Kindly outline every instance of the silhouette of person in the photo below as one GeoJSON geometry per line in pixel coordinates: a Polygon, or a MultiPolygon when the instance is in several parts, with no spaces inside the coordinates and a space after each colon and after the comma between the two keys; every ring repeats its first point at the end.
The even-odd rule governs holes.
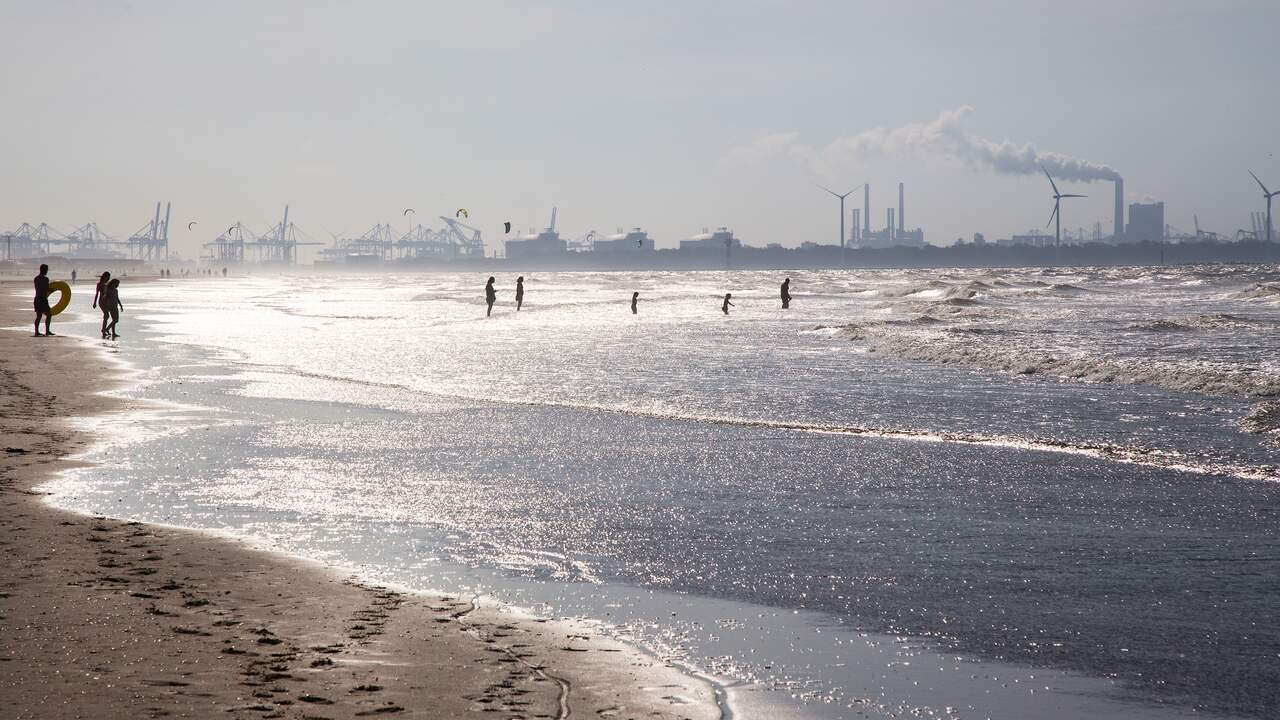
{"type": "Polygon", "coordinates": [[[485,297],[487,306],[486,317],[491,316],[492,308],[496,300],[496,291],[494,288],[495,278],[490,275],[485,287],[485,297]]]}
{"type": "Polygon", "coordinates": [[[34,337],[41,337],[40,324],[43,315],[45,326],[44,336],[53,336],[50,327],[52,312],[49,304],[50,286],[50,280],[47,274],[49,268],[47,264],[42,264],[39,269],[39,273],[33,280],[35,294],[34,299],[34,307],[36,315],[34,326],[34,337]]]}
{"type": "Polygon", "coordinates": [[[104,331],[104,338],[108,335],[113,340],[119,337],[115,330],[120,314],[124,307],[119,298],[119,279],[111,279],[104,291],[100,303],[110,316],[110,322],[104,331]]]}
{"type": "Polygon", "coordinates": [[[101,309],[102,315],[101,334],[103,338],[107,338],[107,325],[109,321],[109,312],[102,296],[111,278],[111,273],[108,271],[102,273],[95,289],[93,301],[93,307],[101,309]]]}
{"type": "Polygon", "coordinates": [[[77,275],[77,270],[73,269],[71,273],[71,278],[73,286],[75,283],[76,285],[77,275]]]}
{"type": "Polygon", "coordinates": [[[791,300],[791,296],[789,292],[790,283],[790,279],[788,276],[781,285],[781,301],[783,309],[788,309],[791,300]]]}
{"type": "Polygon", "coordinates": [[[724,298],[722,308],[723,313],[727,315],[729,314],[729,307],[733,307],[734,305],[731,301],[732,294],[727,292],[724,298]]]}
{"type": "Polygon", "coordinates": [[[515,294],[515,298],[517,305],[517,313],[521,308],[524,295],[524,280],[523,276],[519,276],[517,279],[515,294]]]}
{"type": "Polygon", "coordinates": [[[222,275],[225,279],[227,276],[227,268],[223,266],[222,271],[222,275]]]}
{"type": "Polygon", "coordinates": [[[639,293],[638,291],[632,293],[633,295],[631,301],[631,312],[634,314],[638,314],[637,305],[638,305],[639,293]]]}

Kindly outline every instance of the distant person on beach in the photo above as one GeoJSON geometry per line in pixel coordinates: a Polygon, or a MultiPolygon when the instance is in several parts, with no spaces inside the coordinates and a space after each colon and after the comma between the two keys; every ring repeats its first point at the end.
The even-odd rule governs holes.
{"type": "Polygon", "coordinates": [[[222,275],[225,279],[227,276],[227,268],[223,267],[221,273],[222,271],[222,275]]]}
{"type": "Polygon", "coordinates": [[[115,331],[123,305],[119,299],[119,279],[111,279],[104,291],[100,303],[109,315],[110,321],[104,331],[104,337],[109,336],[113,340],[119,337],[115,331]]]}
{"type": "Polygon", "coordinates": [[[789,292],[790,283],[790,279],[788,276],[781,285],[781,300],[783,309],[788,309],[791,300],[791,296],[789,292]]]}
{"type": "Polygon", "coordinates": [[[485,287],[485,298],[487,306],[486,317],[491,316],[492,309],[496,299],[496,291],[494,288],[495,278],[490,275],[485,287]]]}
{"type": "Polygon", "coordinates": [[[107,286],[111,279],[111,273],[108,271],[102,273],[95,289],[93,301],[93,308],[101,308],[102,314],[101,334],[103,338],[107,338],[107,327],[109,320],[109,312],[103,298],[103,294],[106,290],[107,286]]]}
{"type": "Polygon", "coordinates": [[[639,293],[638,291],[632,293],[633,295],[631,301],[631,312],[634,314],[638,314],[637,305],[638,305],[639,293]]]}
{"type": "Polygon", "coordinates": [[[729,315],[729,307],[734,307],[734,305],[731,301],[732,293],[726,293],[723,301],[722,310],[725,315],[729,315]]]}
{"type": "Polygon", "coordinates": [[[44,336],[53,336],[50,327],[52,312],[49,304],[50,286],[50,280],[48,276],[48,264],[41,264],[39,269],[39,273],[33,280],[35,294],[34,299],[34,307],[36,315],[34,326],[34,337],[41,337],[40,324],[43,315],[45,328],[44,336]]]}
{"type": "Polygon", "coordinates": [[[523,276],[519,276],[517,279],[515,294],[515,298],[517,305],[517,313],[521,308],[524,295],[524,280],[523,276]]]}
{"type": "Polygon", "coordinates": [[[73,286],[75,283],[76,285],[77,275],[77,270],[73,269],[71,273],[71,278],[73,286]]]}

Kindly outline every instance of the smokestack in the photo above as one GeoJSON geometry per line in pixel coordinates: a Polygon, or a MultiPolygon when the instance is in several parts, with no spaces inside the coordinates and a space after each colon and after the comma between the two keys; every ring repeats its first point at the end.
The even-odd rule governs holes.
{"type": "Polygon", "coordinates": [[[901,236],[904,231],[904,183],[899,182],[899,192],[897,218],[897,227],[898,235],[901,236]]]}
{"type": "Polygon", "coordinates": [[[890,241],[894,240],[894,209],[892,207],[887,208],[886,235],[886,239],[890,241]]]}
{"type": "Polygon", "coordinates": [[[859,209],[855,208],[852,211],[852,223],[850,243],[855,246],[859,246],[861,240],[859,219],[860,217],[860,213],[859,209]]]}
{"type": "Polygon", "coordinates": [[[1113,225],[1115,242],[1122,242],[1125,232],[1124,205],[1124,193],[1123,178],[1117,177],[1114,181],[1114,190],[1115,194],[1114,205],[1114,218],[1113,225]]]}
{"type": "Polygon", "coordinates": [[[871,215],[870,211],[869,194],[869,183],[864,184],[864,197],[863,220],[863,237],[869,236],[870,232],[870,219],[871,215]]]}

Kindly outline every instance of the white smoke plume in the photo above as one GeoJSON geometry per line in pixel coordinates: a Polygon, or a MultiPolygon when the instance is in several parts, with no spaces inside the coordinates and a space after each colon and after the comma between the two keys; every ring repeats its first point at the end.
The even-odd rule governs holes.
{"type": "Polygon", "coordinates": [[[978,136],[964,128],[963,120],[975,110],[966,105],[941,113],[935,120],[892,128],[876,128],[834,141],[821,152],[795,142],[795,134],[788,133],[766,136],[749,145],[736,148],[729,153],[729,159],[740,160],[782,155],[796,159],[813,158],[818,160],[813,164],[825,164],[831,160],[857,160],[879,155],[914,154],[951,158],[980,170],[990,170],[1000,174],[1019,175],[1039,174],[1042,165],[1057,179],[1085,182],[1120,179],[1120,175],[1111,167],[1056,153],[1039,151],[1031,143],[1017,144],[1007,140],[999,142],[978,136]]]}

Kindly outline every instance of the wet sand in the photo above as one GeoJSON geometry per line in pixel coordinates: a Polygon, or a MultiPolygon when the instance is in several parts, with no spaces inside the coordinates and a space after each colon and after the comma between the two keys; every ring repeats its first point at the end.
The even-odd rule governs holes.
{"type": "MultiPolygon", "coordinates": [[[[108,344],[86,337],[31,338],[29,280],[0,282],[0,598],[0,700],[10,718],[346,718],[378,716],[432,718],[718,718],[712,688],[626,646],[576,632],[572,625],[534,620],[463,597],[430,596],[363,584],[330,568],[248,548],[237,541],[171,528],[69,513],[44,504],[37,488],[92,444],[93,416],[135,411],[134,401],[102,393],[127,382],[127,372],[111,363],[108,344]]],[[[93,287],[81,281],[72,305],[80,311],[93,287]]]]}

